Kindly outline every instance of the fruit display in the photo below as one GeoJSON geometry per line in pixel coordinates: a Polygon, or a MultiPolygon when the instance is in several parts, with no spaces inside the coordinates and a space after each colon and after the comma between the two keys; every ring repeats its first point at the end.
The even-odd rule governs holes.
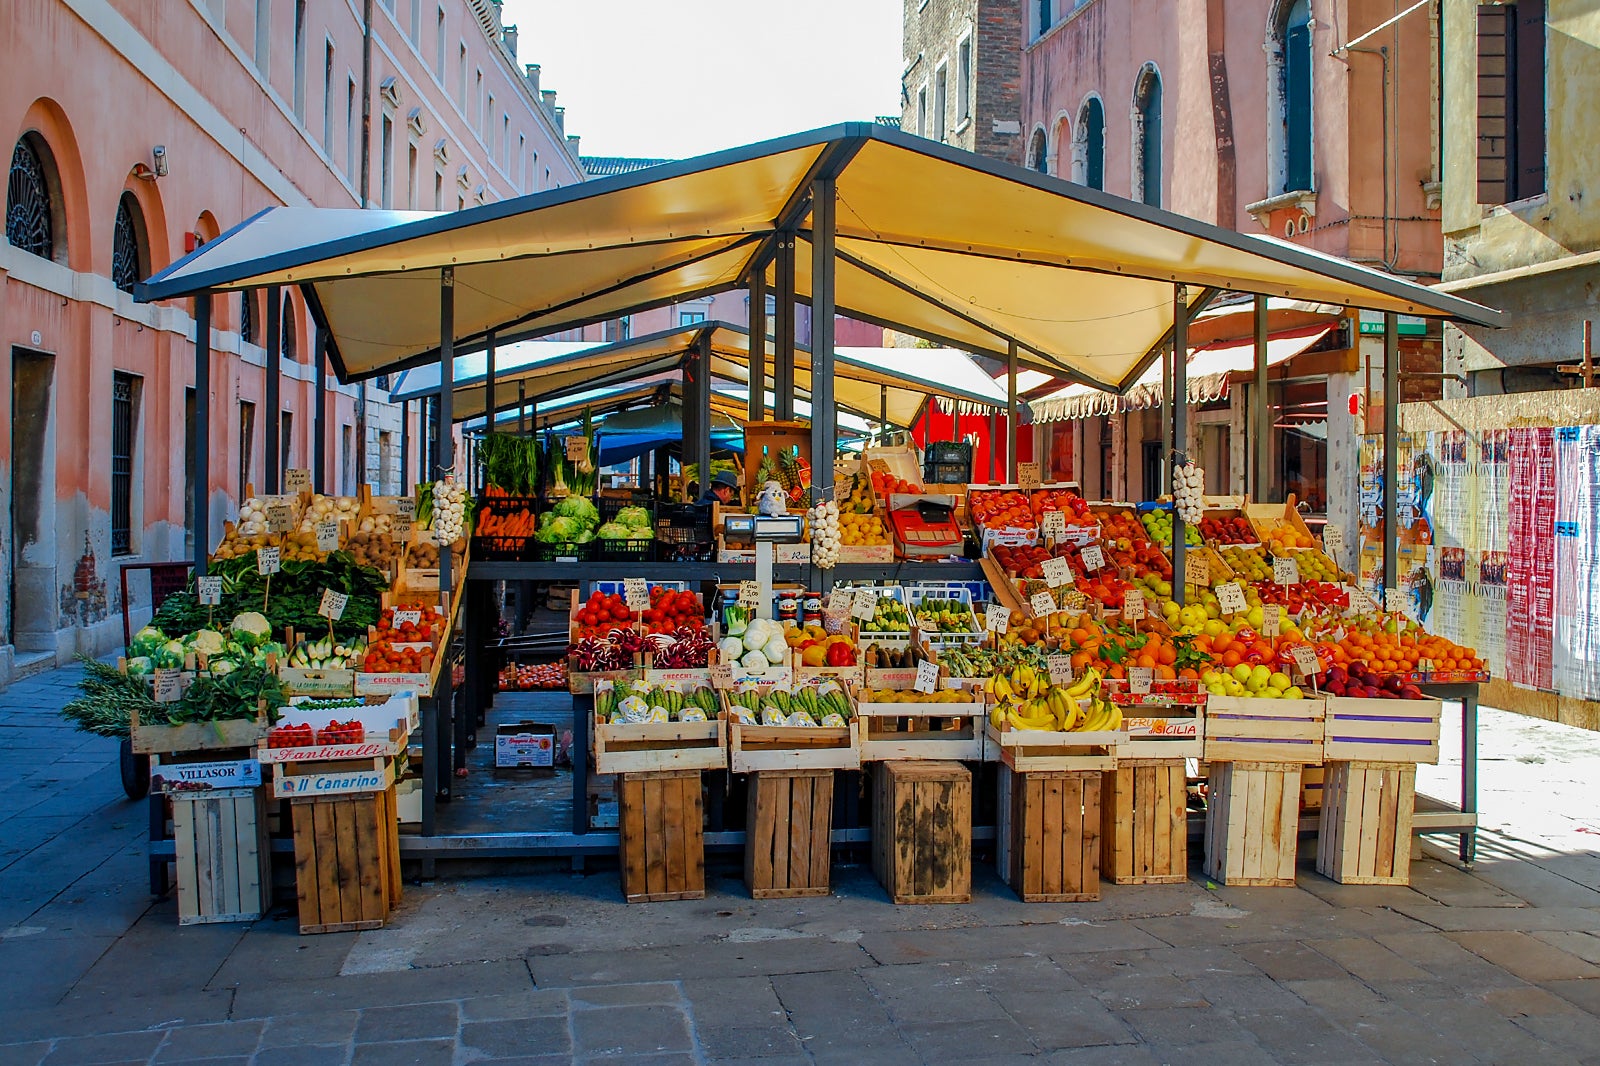
{"type": "Polygon", "coordinates": [[[1063,488],[1042,488],[1030,492],[1029,505],[1037,522],[1045,512],[1058,511],[1064,514],[1067,525],[1094,525],[1094,520],[1090,512],[1088,502],[1076,492],[1063,488]]]}
{"type": "Polygon", "coordinates": [[[871,546],[886,545],[890,543],[889,534],[881,518],[875,514],[865,513],[851,513],[840,515],[838,528],[841,546],[871,546]]]}
{"type": "Polygon", "coordinates": [[[385,640],[404,643],[428,642],[438,646],[443,638],[446,619],[439,610],[429,605],[415,608],[398,608],[402,611],[415,611],[419,617],[415,623],[408,617],[397,625],[394,620],[396,608],[385,608],[374,628],[374,640],[385,640]]]}
{"type": "Polygon", "coordinates": [[[1301,582],[1337,582],[1340,578],[1339,569],[1327,555],[1319,549],[1309,548],[1287,552],[1297,563],[1301,582]]]}
{"type": "Polygon", "coordinates": [[[1360,662],[1354,662],[1345,667],[1335,665],[1328,668],[1319,678],[1319,686],[1327,695],[1337,696],[1417,700],[1426,698],[1417,684],[1401,679],[1400,675],[1392,674],[1381,676],[1360,662]]]}
{"type": "Polygon", "coordinates": [[[1210,694],[1240,698],[1304,699],[1307,694],[1299,685],[1294,684],[1286,672],[1264,663],[1251,664],[1240,663],[1227,670],[1208,669],[1202,673],[1201,680],[1210,694]]]}
{"type": "Polygon", "coordinates": [[[317,523],[327,521],[336,521],[357,523],[362,501],[357,497],[316,494],[312,496],[302,514],[296,530],[301,533],[312,533],[317,523]]]}
{"type": "Polygon", "coordinates": [[[1289,549],[1317,547],[1316,542],[1309,534],[1302,532],[1287,524],[1261,531],[1260,542],[1274,555],[1289,549]]]}
{"type": "Polygon", "coordinates": [[[1201,537],[1206,543],[1214,545],[1245,544],[1255,544],[1259,542],[1255,529],[1245,517],[1236,515],[1231,517],[1202,518],[1198,525],[1201,537]]]}
{"type": "Polygon", "coordinates": [[[281,561],[313,561],[320,562],[326,558],[327,553],[319,548],[317,538],[314,532],[309,530],[300,530],[284,535],[281,544],[281,561]]]}
{"type": "Polygon", "coordinates": [[[868,667],[886,669],[908,669],[916,667],[923,660],[919,651],[915,646],[899,647],[886,647],[872,642],[865,648],[863,654],[864,662],[868,667]]]}
{"type": "Polygon", "coordinates": [[[1069,686],[1052,685],[1049,674],[1024,662],[1007,672],[994,674],[985,681],[984,690],[991,704],[990,721],[995,727],[1034,731],[1065,732],[1098,732],[1119,729],[1122,723],[1122,711],[1103,697],[1100,690],[1100,672],[1087,670],[1069,686]]]}
{"type": "MultiPolygon", "coordinates": [[[[1142,512],[1139,517],[1150,539],[1156,544],[1164,548],[1170,548],[1172,540],[1173,513],[1167,509],[1142,512]]],[[[1199,545],[1202,541],[1197,525],[1185,523],[1185,545],[1199,545]]]]}
{"type": "Polygon", "coordinates": [[[1218,554],[1240,580],[1252,582],[1271,581],[1273,577],[1273,567],[1263,548],[1259,546],[1228,545],[1218,549],[1218,554]]]}
{"type": "Polygon", "coordinates": [[[211,557],[211,562],[217,562],[244,557],[253,553],[259,548],[272,546],[278,542],[279,536],[266,533],[264,524],[260,533],[245,534],[239,526],[225,536],[211,557]]]}
{"type": "Polygon", "coordinates": [[[1350,602],[1349,592],[1340,585],[1324,581],[1304,581],[1297,585],[1284,586],[1270,581],[1253,583],[1252,589],[1262,605],[1275,604],[1285,607],[1291,615],[1298,616],[1309,610],[1322,610],[1342,612],[1348,609],[1350,602]]]}
{"type": "MultiPolygon", "coordinates": [[[[437,544],[425,540],[411,544],[405,558],[405,565],[413,568],[428,569],[437,569],[440,564],[440,552],[437,544]]],[[[454,578],[460,580],[466,559],[465,548],[465,541],[457,541],[451,545],[450,555],[454,578]]]]}
{"type": "Polygon", "coordinates": [[[985,529],[1036,529],[1038,524],[1029,496],[1017,490],[975,490],[968,494],[968,510],[972,520],[976,525],[985,529]]]}
{"type": "Polygon", "coordinates": [[[975,702],[973,694],[964,690],[950,689],[941,689],[928,693],[907,689],[864,688],[860,694],[860,702],[878,704],[890,703],[897,704],[971,704],[975,702]]]}
{"type": "Polygon", "coordinates": [[[501,691],[561,690],[568,688],[569,678],[565,659],[546,664],[509,664],[499,676],[497,688],[501,691]]]}
{"type": "Polygon", "coordinates": [[[761,456],[753,478],[744,482],[752,495],[770,482],[776,482],[783,489],[788,501],[793,504],[801,503],[811,482],[811,464],[807,459],[788,450],[781,450],[761,456]]]}
{"type": "Polygon", "coordinates": [[[855,472],[844,478],[835,478],[835,497],[839,504],[840,511],[843,516],[872,514],[875,509],[872,480],[865,473],[855,472]]]}
{"type": "Polygon", "coordinates": [[[811,547],[811,563],[820,569],[830,569],[837,564],[839,557],[839,548],[842,542],[840,512],[838,504],[831,500],[817,503],[807,511],[807,525],[812,532],[811,547]]]}
{"type": "Polygon", "coordinates": [[[1111,565],[1128,568],[1136,577],[1154,574],[1165,580],[1172,580],[1172,568],[1170,560],[1162,548],[1153,543],[1148,530],[1140,518],[1130,509],[1104,510],[1098,512],[1101,529],[1101,545],[1111,565]]]}
{"type": "Polygon", "coordinates": [[[857,652],[853,637],[844,633],[830,634],[820,625],[811,624],[804,626],[791,626],[784,631],[785,640],[791,649],[799,653],[801,666],[809,668],[849,667],[857,664],[857,652]]]}
{"type": "Polygon", "coordinates": [[[399,640],[399,634],[377,637],[370,643],[359,668],[365,673],[387,673],[426,674],[431,672],[435,658],[435,651],[432,645],[416,648],[415,642],[399,640]]]}
{"type": "Polygon", "coordinates": [[[1174,470],[1173,485],[1174,508],[1179,518],[1192,527],[1198,525],[1203,517],[1204,474],[1201,468],[1190,462],[1184,462],[1174,470]]]}
{"type": "Polygon", "coordinates": [[[873,469],[870,475],[872,488],[879,499],[885,499],[892,494],[919,494],[924,491],[921,485],[895,476],[883,470],[873,469]]]}
{"type": "Polygon", "coordinates": [[[809,728],[814,727],[845,728],[853,714],[849,697],[837,683],[825,682],[816,686],[803,685],[791,687],[775,686],[767,689],[751,688],[730,692],[727,697],[729,714],[744,725],[755,725],[809,728]]]}
{"type": "Polygon", "coordinates": [[[652,684],[637,681],[605,686],[596,685],[595,696],[595,721],[615,725],[675,722],[703,722],[715,719],[720,711],[715,693],[706,686],[685,687],[673,684],[652,684]]]}
{"type": "Polygon", "coordinates": [[[968,601],[954,597],[945,597],[928,595],[916,600],[913,605],[913,612],[920,632],[931,634],[966,634],[979,632],[981,628],[968,601]]]}

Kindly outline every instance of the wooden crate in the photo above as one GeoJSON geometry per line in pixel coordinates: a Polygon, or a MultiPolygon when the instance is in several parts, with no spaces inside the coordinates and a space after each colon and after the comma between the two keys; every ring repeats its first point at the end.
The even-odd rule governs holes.
{"type": "Polygon", "coordinates": [[[1205,716],[1204,758],[1209,762],[1241,762],[1319,764],[1323,761],[1324,701],[1321,697],[1292,700],[1243,698],[1212,696],[1207,701],[1205,716]]]}
{"type": "Polygon", "coordinates": [[[705,898],[702,774],[700,770],[669,770],[623,774],[618,778],[621,888],[629,903],[705,898]]]}
{"type": "Polygon", "coordinates": [[[744,879],[754,899],[826,896],[830,891],[831,829],[835,774],[831,769],[761,770],[751,774],[748,793],[744,879]]]}
{"type": "MultiPolygon", "coordinates": [[[[769,456],[776,458],[781,453],[793,454],[808,468],[811,463],[811,432],[809,423],[797,421],[760,421],[747,423],[744,430],[744,462],[745,472],[742,482],[742,499],[747,505],[753,502],[764,487],[755,481],[762,458],[769,456]]],[[[703,488],[708,482],[703,471],[699,479],[703,488]]]]}
{"type": "Polygon", "coordinates": [[[1207,876],[1218,882],[1236,886],[1294,886],[1298,839],[1301,764],[1297,762],[1214,762],[1209,767],[1204,869],[1207,876]]]}
{"type": "Polygon", "coordinates": [[[912,760],[949,760],[982,761],[985,750],[984,720],[986,712],[980,691],[973,694],[973,702],[929,703],[857,702],[857,713],[860,732],[861,761],[912,760]]]}
{"type": "Polygon", "coordinates": [[[701,722],[623,723],[615,724],[595,722],[591,748],[595,772],[603,774],[657,771],[719,769],[727,766],[727,738],[725,721],[718,719],[701,722]]]}
{"type": "Polygon", "coordinates": [[[1291,494],[1284,503],[1245,503],[1243,511],[1264,544],[1268,533],[1287,527],[1312,539],[1313,546],[1321,548],[1321,539],[1312,535],[1298,510],[1295,496],[1291,494]]]}
{"type": "Polygon", "coordinates": [[[730,716],[727,721],[729,766],[735,773],[781,771],[859,769],[861,763],[858,721],[850,720],[845,728],[829,727],[792,727],[745,725],[730,716]]]}
{"type": "Polygon", "coordinates": [[[1179,883],[1188,880],[1187,783],[1185,759],[1119,761],[1117,768],[1102,775],[1101,873],[1106,879],[1118,884],[1179,883]]]}
{"type": "Polygon", "coordinates": [[[383,790],[337,797],[291,800],[300,927],[301,934],[353,931],[383,927],[401,896],[398,825],[393,785],[383,790]]]}
{"type": "Polygon", "coordinates": [[[1199,759],[1203,756],[1206,731],[1204,708],[1183,706],[1143,706],[1124,708],[1123,730],[1127,735],[1127,740],[1118,746],[1118,760],[1142,760],[1199,759]]]}
{"type": "Polygon", "coordinates": [[[1348,884],[1408,885],[1415,800],[1415,765],[1380,761],[1338,761],[1327,764],[1317,852],[1317,871],[1335,881],[1348,884]]]}
{"type": "Polygon", "coordinates": [[[971,897],[972,817],[972,780],[967,767],[952,761],[885,762],[874,769],[872,840],[872,868],[894,903],[967,903],[971,897]]]}
{"type": "Polygon", "coordinates": [[[1324,734],[1324,759],[1328,761],[1437,764],[1439,755],[1440,718],[1443,704],[1438,700],[1396,700],[1372,698],[1327,697],[1324,734]]]}
{"type": "Polygon", "coordinates": [[[160,754],[240,748],[253,748],[267,730],[265,717],[187,724],[176,726],[141,723],[136,710],[131,717],[131,739],[133,751],[138,754],[160,754]]]}
{"type": "Polygon", "coordinates": [[[1003,764],[999,769],[997,869],[1024,902],[1086,902],[1100,899],[1101,821],[1101,771],[1040,771],[1020,773],[1003,764]]]}
{"type": "Polygon", "coordinates": [[[1325,770],[1320,766],[1305,766],[1302,772],[1302,782],[1301,805],[1302,810],[1319,810],[1323,803],[1325,770]]]}
{"type": "Polygon", "coordinates": [[[998,727],[986,719],[986,756],[991,761],[998,761],[1020,773],[1043,771],[1105,771],[1117,767],[1119,746],[1127,742],[1128,736],[1124,731],[1062,732],[1012,729],[1004,725],[998,727]]]}
{"type": "Polygon", "coordinates": [[[271,863],[264,798],[259,789],[218,789],[189,797],[178,795],[171,797],[176,860],[179,925],[257,920],[271,905],[271,863]]]}

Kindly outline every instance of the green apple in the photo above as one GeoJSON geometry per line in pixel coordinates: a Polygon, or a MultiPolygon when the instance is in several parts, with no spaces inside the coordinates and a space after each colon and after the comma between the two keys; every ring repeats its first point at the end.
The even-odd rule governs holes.
{"type": "Polygon", "coordinates": [[[1273,672],[1266,665],[1255,665],[1251,672],[1251,681],[1254,689],[1258,691],[1268,687],[1273,672]]]}
{"type": "Polygon", "coordinates": [[[1249,681],[1253,675],[1253,668],[1250,664],[1240,663],[1233,667],[1231,673],[1234,678],[1241,683],[1249,681]]]}
{"type": "Polygon", "coordinates": [[[1278,671],[1273,671],[1269,678],[1269,685],[1273,688],[1281,692],[1286,690],[1291,687],[1292,683],[1288,675],[1278,671]]]}

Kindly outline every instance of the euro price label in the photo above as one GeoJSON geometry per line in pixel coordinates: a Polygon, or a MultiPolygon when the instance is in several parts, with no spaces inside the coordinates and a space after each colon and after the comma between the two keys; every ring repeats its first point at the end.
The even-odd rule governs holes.
{"type": "Polygon", "coordinates": [[[1130,694],[1143,695],[1150,692],[1153,684],[1154,674],[1153,668],[1133,666],[1127,669],[1130,694]]]}
{"type": "Polygon", "coordinates": [[[1073,674],[1070,655],[1052,654],[1047,657],[1047,666],[1052,684],[1061,687],[1070,685],[1073,680],[1073,674]]]}
{"type": "Polygon", "coordinates": [[[1004,634],[1008,631],[1010,612],[1004,605],[992,604],[987,607],[985,615],[985,625],[988,632],[1004,634]]]}
{"type": "Polygon", "coordinates": [[[1215,589],[1219,610],[1225,614],[1237,614],[1248,610],[1248,603],[1241,585],[1236,582],[1226,582],[1215,589]]]}
{"type": "Polygon", "coordinates": [[[219,576],[202,576],[197,579],[197,590],[198,600],[201,605],[213,606],[221,604],[223,592],[223,579],[219,576]]]}
{"type": "Polygon", "coordinates": [[[1057,603],[1048,591],[1042,591],[1032,595],[1030,599],[1030,607],[1035,617],[1043,617],[1053,613],[1057,610],[1057,603]]]}
{"type": "Polygon", "coordinates": [[[341,618],[348,603],[349,595],[330,589],[325,589],[322,596],[318,611],[319,615],[335,621],[341,618]]]}
{"type": "Polygon", "coordinates": [[[1292,555],[1279,555],[1274,557],[1273,564],[1273,579],[1275,583],[1282,585],[1300,584],[1300,574],[1297,560],[1292,555]]]}
{"type": "Polygon", "coordinates": [[[1097,545],[1089,545],[1082,548],[1081,557],[1084,568],[1089,571],[1097,571],[1105,567],[1105,558],[1102,548],[1097,545]]]}
{"type": "Polygon", "coordinates": [[[281,568],[281,550],[275,547],[258,548],[257,555],[258,574],[267,575],[278,573],[281,568]]]}
{"type": "Polygon", "coordinates": [[[626,605],[630,611],[643,611],[649,609],[650,605],[649,589],[647,580],[643,578],[624,578],[624,598],[626,605]]]}
{"type": "Polygon", "coordinates": [[[1074,579],[1070,565],[1066,559],[1057,557],[1052,557],[1044,560],[1041,565],[1043,580],[1052,588],[1060,588],[1074,584],[1074,579]]]}
{"type": "Polygon", "coordinates": [[[323,552],[329,552],[339,549],[339,531],[340,523],[336,520],[316,522],[314,529],[318,551],[323,552]]]}
{"type": "Polygon", "coordinates": [[[923,661],[918,664],[916,677],[913,684],[914,690],[921,693],[932,693],[936,691],[939,678],[939,667],[933,662],[923,661]]]}

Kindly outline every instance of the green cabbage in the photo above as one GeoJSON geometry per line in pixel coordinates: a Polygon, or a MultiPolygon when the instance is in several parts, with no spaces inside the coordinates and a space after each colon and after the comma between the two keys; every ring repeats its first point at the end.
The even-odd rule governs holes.
{"type": "Polygon", "coordinates": [[[539,514],[538,525],[538,530],[543,531],[555,520],[556,516],[553,511],[547,511],[539,514]]]}
{"type": "Polygon", "coordinates": [[[633,527],[628,530],[628,539],[633,540],[649,540],[654,538],[653,531],[647,527],[633,527]]]}
{"type": "Polygon", "coordinates": [[[607,522],[601,526],[597,532],[598,538],[602,540],[622,540],[630,537],[633,533],[627,526],[617,522],[607,522]]]}
{"type": "Polygon", "coordinates": [[[629,527],[648,529],[651,524],[650,515],[646,508],[639,506],[628,506],[620,509],[616,517],[616,522],[629,527]]]}
{"type": "Polygon", "coordinates": [[[599,525],[599,513],[593,502],[582,496],[571,495],[560,500],[554,507],[555,514],[559,517],[567,517],[582,523],[592,529],[599,525]]]}
{"type": "Polygon", "coordinates": [[[166,643],[168,639],[161,630],[152,626],[146,626],[138,631],[128,645],[127,650],[131,657],[148,657],[159,651],[166,643]]]}
{"type": "Polygon", "coordinates": [[[591,542],[594,538],[594,532],[589,528],[586,527],[579,530],[579,532],[572,538],[574,542],[579,544],[591,542]]]}
{"type": "Polygon", "coordinates": [[[136,656],[126,660],[126,666],[129,674],[139,676],[149,674],[152,670],[152,660],[147,656],[136,656]]]}
{"type": "Polygon", "coordinates": [[[563,516],[556,516],[547,524],[543,524],[536,534],[536,539],[544,543],[559,543],[573,540],[579,528],[578,524],[571,518],[563,516]]]}

